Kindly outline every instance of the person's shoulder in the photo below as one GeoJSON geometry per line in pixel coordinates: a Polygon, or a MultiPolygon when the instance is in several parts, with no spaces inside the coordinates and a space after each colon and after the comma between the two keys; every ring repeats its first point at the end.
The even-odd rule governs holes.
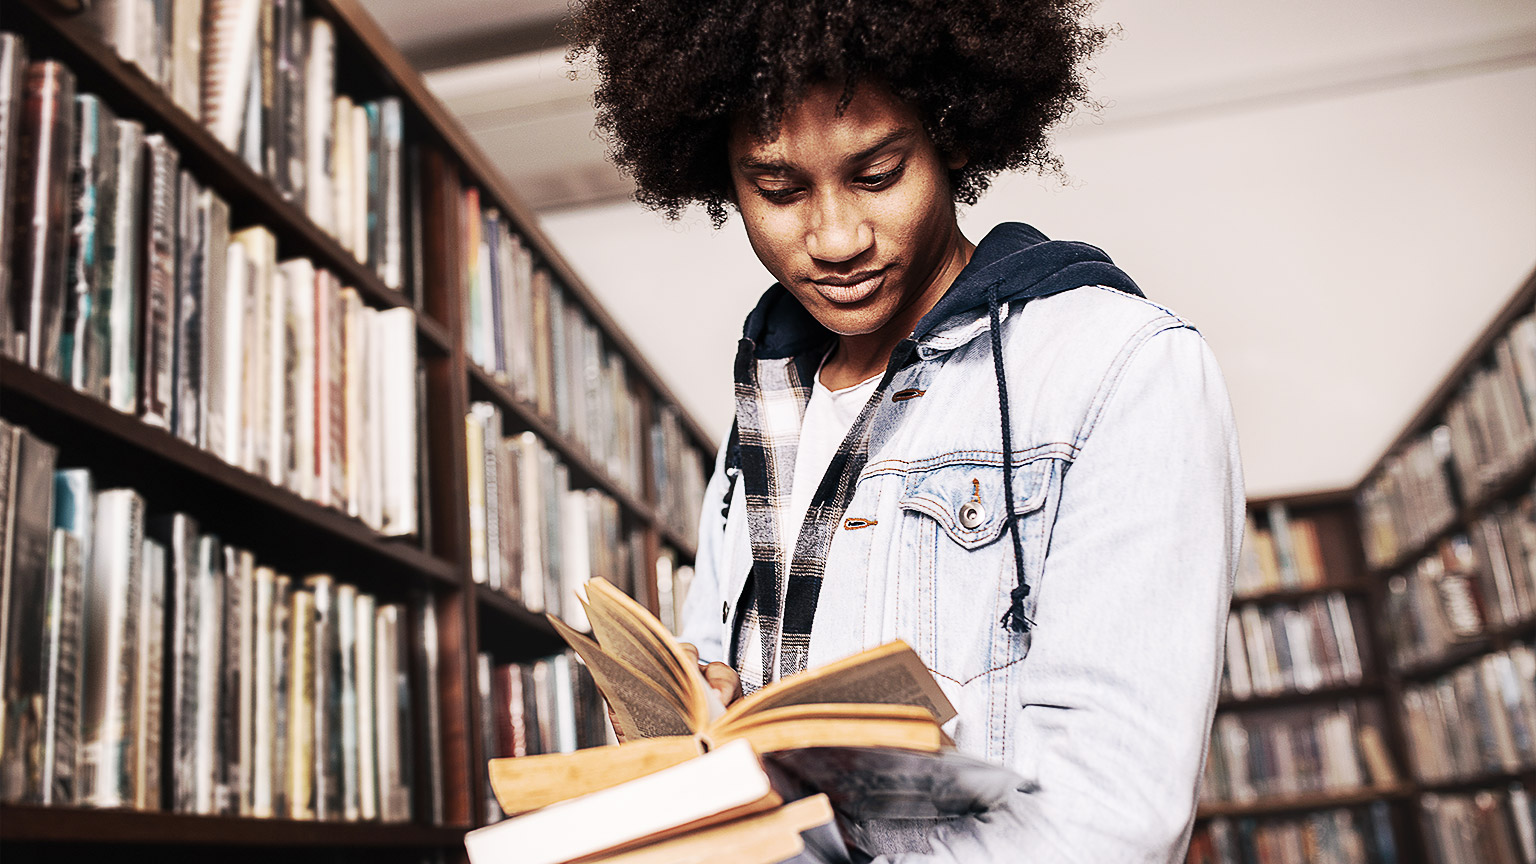
{"type": "Polygon", "coordinates": [[[1096,335],[1101,338],[1108,333],[1119,332],[1135,333],[1143,330],[1180,329],[1198,330],[1193,323],[1168,307],[1145,297],[1115,288],[1101,285],[1089,285],[1062,292],[1033,302],[1025,309],[1048,321],[1055,329],[1096,335]]]}

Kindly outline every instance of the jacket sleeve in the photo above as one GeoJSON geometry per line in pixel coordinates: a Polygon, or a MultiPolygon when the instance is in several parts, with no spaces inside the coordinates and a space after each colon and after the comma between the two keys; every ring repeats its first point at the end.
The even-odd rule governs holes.
{"type": "Polygon", "coordinates": [[[717,455],[713,474],[704,492],[702,511],[699,518],[698,544],[694,580],[684,600],[678,635],[681,641],[691,643],[698,649],[700,658],[705,662],[726,660],[719,620],[723,589],[720,581],[725,570],[719,558],[723,555],[725,520],[722,511],[728,483],[724,466],[726,445],[722,445],[717,455]]]}
{"type": "Polygon", "coordinates": [[[1059,510],[1041,579],[1030,651],[1025,660],[1013,718],[1005,731],[1015,753],[1030,753],[1027,785],[1003,808],[937,837],[931,854],[902,856],[899,861],[1027,861],[1031,864],[1181,862],[1188,844],[1218,688],[1226,616],[1242,537],[1244,502],[1235,427],[1223,379],[1204,340],[1194,330],[1178,326],[1147,337],[1106,380],[1077,440],[1081,450],[1063,478],[1059,510]]]}

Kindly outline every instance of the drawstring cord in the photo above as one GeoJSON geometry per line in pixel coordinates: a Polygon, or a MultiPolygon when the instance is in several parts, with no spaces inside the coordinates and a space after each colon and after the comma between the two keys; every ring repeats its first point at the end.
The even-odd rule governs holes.
{"type": "Polygon", "coordinates": [[[1035,625],[1025,614],[1024,603],[1031,590],[1025,580],[1022,549],[1014,506],[1012,477],[1013,473],[1010,416],[1001,342],[999,304],[997,293],[999,282],[994,282],[987,288],[991,346],[1000,407],[1004,481],[1005,517],[1013,544],[1016,584],[1010,593],[1010,604],[1000,623],[1016,632],[1026,632],[1035,625]]]}

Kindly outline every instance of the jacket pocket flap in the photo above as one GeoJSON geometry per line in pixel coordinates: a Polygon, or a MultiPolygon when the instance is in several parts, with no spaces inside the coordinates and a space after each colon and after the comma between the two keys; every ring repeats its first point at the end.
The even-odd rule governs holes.
{"type": "MultiPolygon", "coordinates": [[[[1003,473],[1000,454],[975,453],[958,459],[911,471],[907,475],[900,504],[903,509],[925,513],[934,518],[952,539],[967,549],[988,545],[999,537],[1006,523],[1003,515],[1006,505],[1003,490],[1003,473]]],[[[1012,473],[1014,514],[1023,515],[1040,509],[1046,501],[1055,459],[1037,459],[1015,466],[1012,473]]]]}

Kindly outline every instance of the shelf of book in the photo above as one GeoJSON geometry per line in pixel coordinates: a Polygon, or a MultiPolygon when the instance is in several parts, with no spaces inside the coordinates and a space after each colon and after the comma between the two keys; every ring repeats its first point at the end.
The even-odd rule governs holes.
{"type": "Polygon", "coordinates": [[[1252,603],[1266,604],[1271,603],[1290,603],[1338,593],[1353,597],[1363,597],[1368,595],[1370,590],[1368,586],[1359,582],[1341,582],[1337,584],[1327,584],[1306,588],[1285,588],[1235,595],[1230,599],[1233,605],[1252,603]]]}
{"type": "Polygon", "coordinates": [[[120,412],[100,401],[8,358],[0,357],[0,390],[6,402],[6,416],[89,463],[106,484],[120,483],[138,488],[168,508],[223,515],[220,533],[233,543],[262,546],[241,535],[268,534],[280,525],[287,533],[272,557],[299,555],[367,561],[371,567],[408,585],[427,579],[450,585],[458,582],[458,566],[414,547],[409,538],[387,538],[340,512],[314,503],[230,464],[167,431],[120,412]],[[98,463],[89,457],[109,452],[117,456],[98,463]]]}
{"type": "Polygon", "coordinates": [[[1224,712],[1254,711],[1289,705],[1310,704],[1356,698],[1380,696],[1383,684],[1378,680],[1367,680],[1361,683],[1319,687],[1308,691],[1294,690],[1266,696],[1251,696],[1247,698],[1223,697],[1218,704],[1218,710],[1224,712]]]}
{"type": "Polygon", "coordinates": [[[1520,783],[1526,786],[1536,785],[1536,766],[1514,771],[1489,772],[1467,777],[1461,777],[1432,781],[1421,781],[1415,785],[1419,793],[1457,793],[1504,787],[1514,783],[1520,783]]]}
{"type": "Polygon", "coordinates": [[[353,823],[190,815],[166,813],[13,805],[0,805],[0,818],[6,842],[55,842],[134,845],[229,846],[376,848],[399,847],[436,848],[455,847],[463,841],[464,829],[413,824],[353,823]]]}
{"type": "Polygon", "coordinates": [[[1374,576],[1383,577],[1400,570],[1428,554],[1444,539],[1476,521],[1492,507],[1530,489],[1536,481],[1536,453],[1533,453],[1475,499],[1462,505],[1451,522],[1429,536],[1424,541],[1407,548],[1387,563],[1370,568],[1374,576]]]}
{"type": "Polygon", "coordinates": [[[520,602],[484,585],[477,585],[475,591],[476,601],[482,614],[492,616],[503,632],[491,633],[486,621],[482,620],[481,629],[482,640],[495,638],[501,646],[511,646],[506,660],[514,660],[542,656],[565,649],[564,643],[543,613],[531,612],[520,602]]]}
{"type": "Polygon", "coordinates": [[[1204,820],[1220,817],[1268,816],[1367,804],[1377,801],[1406,799],[1415,793],[1417,787],[1404,783],[1385,786],[1326,792],[1242,802],[1227,802],[1203,804],[1198,808],[1197,819],[1204,820]]]}
{"type": "MultiPolygon", "coordinates": [[[[284,199],[270,180],[259,175],[200,122],[190,116],[139,69],[118,57],[80,16],[61,15],[48,0],[23,0],[14,8],[19,14],[45,17],[47,22],[27,21],[34,28],[41,24],[58,37],[46,55],[56,55],[83,79],[83,90],[99,93],[121,117],[141,120],[148,128],[166,136],[179,153],[182,165],[192,170],[231,205],[231,226],[263,225],[274,233],[284,257],[304,257],[333,272],[376,308],[411,307],[410,297],[386,287],[376,273],[318,226],[299,204],[284,199]]],[[[420,313],[417,317],[418,338],[434,355],[446,355],[450,349],[449,331],[439,323],[420,313]]]]}
{"type": "Polygon", "coordinates": [[[1417,682],[1436,678],[1475,658],[1507,646],[1513,640],[1536,637],[1536,618],[1497,628],[1452,646],[1439,656],[1416,662],[1394,670],[1397,677],[1406,682],[1417,682]]]}

